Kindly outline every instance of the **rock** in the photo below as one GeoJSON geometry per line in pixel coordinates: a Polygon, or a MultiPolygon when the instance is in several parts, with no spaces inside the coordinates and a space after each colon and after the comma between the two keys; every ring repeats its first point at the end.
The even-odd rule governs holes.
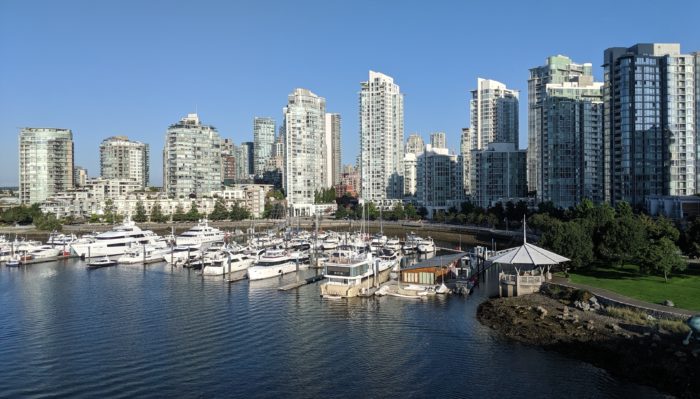
{"type": "Polygon", "coordinates": [[[694,357],[698,358],[696,357],[700,356],[700,349],[695,349],[691,351],[691,353],[694,357]]]}
{"type": "Polygon", "coordinates": [[[663,302],[663,304],[664,306],[673,307],[675,306],[673,302],[670,300],[668,299],[663,302]]]}
{"type": "Polygon", "coordinates": [[[548,313],[548,312],[544,307],[540,306],[539,305],[536,309],[539,315],[540,315],[540,319],[544,319],[548,313]]]}
{"type": "Polygon", "coordinates": [[[655,317],[651,315],[647,315],[646,318],[649,321],[655,321],[656,319],[655,317]]]}
{"type": "Polygon", "coordinates": [[[593,296],[589,299],[589,303],[592,305],[595,304],[598,304],[598,301],[596,297],[594,296],[593,296]]]}
{"type": "Polygon", "coordinates": [[[582,310],[585,311],[589,311],[591,308],[589,304],[587,303],[582,303],[582,310]]]}
{"type": "Polygon", "coordinates": [[[676,357],[681,358],[686,357],[686,354],[684,352],[680,351],[676,351],[674,354],[676,357]]]}
{"type": "Polygon", "coordinates": [[[616,324],[611,324],[613,323],[609,324],[606,326],[616,332],[620,331],[622,329],[616,324]]]}
{"type": "Polygon", "coordinates": [[[592,310],[596,310],[597,311],[601,309],[601,305],[599,303],[595,302],[596,303],[591,304],[591,308],[592,310]]]}
{"type": "Polygon", "coordinates": [[[569,313],[569,307],[565,305],[563,309],[563,313],[566,317],[569,313]]]}
{"type": "Polygon", "coordinates": [[[661,341],[661,337],[657,334],[655,334],[652,336],[652,340],[656,342],[657,342],[661,341]]]}

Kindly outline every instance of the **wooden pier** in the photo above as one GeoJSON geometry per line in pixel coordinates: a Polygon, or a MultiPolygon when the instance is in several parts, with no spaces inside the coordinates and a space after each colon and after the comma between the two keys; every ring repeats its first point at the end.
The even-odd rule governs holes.
{"type": "Polygon", "coordinates": [[[285,285],[278,288],[279,291],[287,291],[298,288],[302,286],[316,282],[317,282],[323,279],[325,277],[322,275],[316,275],[318,276],[313,276],[305,279],[301,281],[296,282],[285,285]]]}

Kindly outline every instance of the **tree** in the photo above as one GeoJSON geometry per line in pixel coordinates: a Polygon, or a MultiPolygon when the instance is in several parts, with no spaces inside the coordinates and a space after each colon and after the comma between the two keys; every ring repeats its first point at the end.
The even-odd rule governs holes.
{"type": "Polygon", "coordinates": [[[148,219],[147,215],[146,214],[146,210],[142,201],[140,199],[136,204],[135,214],[133,218],[134,223],[135,222],[142,223],[147,221],[148,219]]]}
{"type": "Polygon", "coordinates": [[[394,205],[394,206],[391,212],[391,220],[402,220],[405,218],[406,214],[403,205],[403,203],[399,202],[394,205]]]}
{"type": "MultiPolygon", "coordinates": [[[[241,206],[237,203],[234,203],[231,208],[230,214],[230,218],[235,221],[245,220],[250,218],[250,212],[245,208],[241,206]]],[[[280,204],[276,203],[272,205],[273,207],[278,206],[284,209],[280,204]]],[[[266,211],[269,204],[266,204],[266,211]]],[[[264,214],[263,217],[267,217],[264,214]]]]}
{"type": "Polygon", "coordinates": [[[688,255],[693,256],[700,256],[700,216],[698,216],[686,229],[683,235],[682,244],[684,250],[688,255]]]}
{"type": "Polygon", "coordinates": [[[172,220],[176,222],[185,221],[186,219],[185,215],[184,210],[181,204],[178,203],[172,216],[172,220]]]}
{"type": "Polygon", "coordinates": [[[581,224],[575,221],[561,222],[555,220],[543,233],[540,242],[542,246],[570,259],[572,268],[577,269],[589,266],[594,259],[593,252],[593,243],[592,238],[581,224]]]}
{"type": "Polygon", "coordinates": [[[115,208],[112,199],[108,199],[105,201],[104,212],[104,221],[111,224],[115,222],[115,208]]]}
{"type": "Polygon", "coordinates": [[[339,205],[335,213],[335,218],[336,220],[343,219],[347,217],[348,217],[348,212],[346,207],[342,205],[339,205]]]}
{"type": "Polygon", "coordinates": [[[166,222],[167,218],[162,212],[161,206],[160,206],[159,202],[155,202],[151,210],[150,218],[152,222],[161,223],[166,222]]]}
{"type": "Polygon", "coordinates": [[[272,189],[274,190],[270,190],[266,195],[266,198],[269,199],[279,200],[283,200],[286,198],[285,197],[284,193],[280,190],[272,189]]]}
{"type": "Polygon", "coordinates": [[[663,275],[666,282],[668,282],[668,275],[673,272],[686,270],[687,264],[680,255],[680,251],[676,245],[667,237],[661,237],[660,239],[645,247],[644,256],[640,263],[641,270],[650,271],[663,275]]]}
{"type": "Polygon", "coordinates": [[[373,202],[369,202],[366,207],[366,212],[365,216],[370,220],[375,220],[377,219],[379,215],[379,211],[373,202]]]}
{"type": "Polygon", "coordinates": [[[210,219],[215,221],[220,220],[225,220],[229,218],[230,214],[225,205],[222,199],[217,199],[215,203],[214,208],[210,215],[209,214],[210,219]]]}
{"type": "Polygon", "coordinates": [[[677,242],[680,237],[680,233],[670,220],[662,216],[661,216],[655,220],[645,214],[639,216],[639,220],[644,227],[646,231],[648,238],[655,240],[665,237],[673,242],[677,242]]]}
{"type": "Polygon", "coordinates": [[[405,210],[405,217],[411,220],[414,220],[418,218],[418,214],[416,209],[414,205],[410,203],[406,205],[405,210]]]}
{"type": "Polygon", "coordinates": [[[601,255],[608,260],[621,265],[627,262],[632,262],[638,260],[642,257],[642,250],[647,243],[645,228],[632,216],[624,216],[616,219],[605,226],[599,249],[601,255]]]}
{"type": "Polygon", "coordinates": [[[201,217],[195,202],[193,201],[192,200],[190,210],[185,214],[185,220],[190,221],[198,221],[201,217]]]}
{"type": "Polygon", "coordinates": [[[56,218],[54,214],[49,213],[45,214],[41,214],[35,217],[33,221],[35,226],[38,230],[49,231],[60,231],[62,228],[60,221],[56,218]]]}
{"type": "Polygon", "coordinates": [[[417,215],[420,216],[421,219],[425,219],[428,214],[428,211],[426,207],[422,206],[417,210],[417,215]]]}

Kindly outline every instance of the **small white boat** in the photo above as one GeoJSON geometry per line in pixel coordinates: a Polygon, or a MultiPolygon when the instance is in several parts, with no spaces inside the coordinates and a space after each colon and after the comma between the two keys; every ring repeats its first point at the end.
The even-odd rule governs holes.
{"type": "Polygon", "coordinates": [[[243,253],[237,253],[225,252],[222,257],[203,268],[202,273],[204,275],[221,275],[238,272],[248,269],[253,264],[254,259],[243,253]]]}
{"type": "Polygon", "coordinates": [[[118,262],[115,260],[111,260],[107,255],[103,258],[92,261],[89,262],[87,268],[90,269],[94,269],[111,266],[115,266],[118,262]]]}
{"type": "Polygon", "coordinates": [[[169,251],[167,248],[160,248],[150,245],[140,246],[142,245],[132,246],[133,247],[122,256],[117,259],[118,264],[146,264],[158,262],[162,262],[169,251]]]}
{"type": "Polygon", "coordinates": [[[22,260],[21,262],[20,257],[18,254],[14,254],[16,255],[13,255],[6,261],[5,265],[8,267],[18,267],[22,265],[22,260]]]}
{"type": "Polygon", "coordinates": [[[417,251],[420,253],[430,253],[435,252],[435,247],[434,242],[432,238],[428,237],[427,239],[423,239],[419,241],[417,247],[417,251]]]}
{"type": "Polygon", "coordinates": [[[392,250],[397,251],[401,250],[401,246],[400,241],[397,237],[393,237],[389,239],[388,239],[385,245],[385,247],[392,250]]]}

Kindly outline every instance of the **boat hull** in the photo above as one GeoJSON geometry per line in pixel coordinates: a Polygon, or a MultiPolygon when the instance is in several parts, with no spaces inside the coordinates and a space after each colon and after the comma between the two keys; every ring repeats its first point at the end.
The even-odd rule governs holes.
{"type": "MultiPolygon", "coordinates": [[[[324,297],[336,297],[347,298],[359,296],[369,292],[374,283],[374,275],[370,275],[362,279],[359,284],[351,285],[334,284],[326,283],[320,285],[320,295],[324,297]]],[[[377,276],[376,286],[389,280],[390,276],[390,269],[380,270],[377,276]]]]}
{"type": "Polygon", "coordinates": [[[249,280],[258,280],[277,277],[286,274],[294,272],[297,270],[297,265],[293,262],[288,262],[283,264],[272,266],[251,266],[248,270],[248,276],[249,280]]]}

